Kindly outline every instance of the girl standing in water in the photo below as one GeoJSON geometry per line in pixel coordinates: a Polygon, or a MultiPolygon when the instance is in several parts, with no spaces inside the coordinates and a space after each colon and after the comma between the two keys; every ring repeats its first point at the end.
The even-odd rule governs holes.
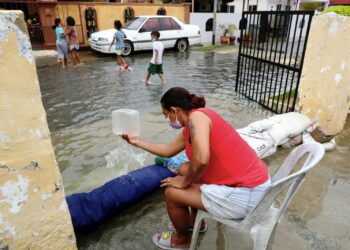
{"type": "Polygon", "coordinates": [[[79,63],[80,65],[80,59],[77,53],[77,51],[79,48],[79,42],[77,32],[75,25],[75,21],[73,17],[69,16],[66,19],[67,26],[68,26],[67,30],[66,35],[68,35],[69,41],[69,51],[70,51],[73,63],[73,67],[76,67],[79,63]]]}
{"type": "Polygon", "coordinates": [[[67,64],[68,53],[68,49],[66,39],[66,35],[62,26],[61,20],[60,18],[56,18],[55,21],[55,25],[51,27],[55,30],[56,35],[56,39],[57,55],[60,60],[62,64],[62,68],[66,68],[67,64]]]}
{"type": "Polygon", "coordinates": [[[116,42],[115,51],[115,52],[117,55],[117,62],[119,66],[120,67],[116,70],[119,72],[121,72],[127,70],[129,67],[129,65],[127,64],[122,56],[122,52],[124,47],[124,38],[126,37],[124,32],[122,30],[122,23],[119,21],[121,20],[115,20],[114,23],[114,27],[116,30],[116,31],[113,36],[113,39],[110,45],[109,50],[110,51],[115,41],[116,42]]]}

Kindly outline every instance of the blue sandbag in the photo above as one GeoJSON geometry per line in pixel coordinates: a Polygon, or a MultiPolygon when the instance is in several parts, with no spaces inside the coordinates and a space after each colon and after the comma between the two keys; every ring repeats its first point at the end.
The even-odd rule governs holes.
{"type": "Polygon", "coordinates": [[[87,231],[92,230],[112,216],[115,215],[146,197],[160,187],[160,181],[165,178],[173,176],[173,173],[167,168],[151,165],[133,171],[125,175],[116,178],[106,183],[102,186],[87,193],[86,192],[73,194],[66,197],[72,220],[73,225],[76,232],[87,231]]]}

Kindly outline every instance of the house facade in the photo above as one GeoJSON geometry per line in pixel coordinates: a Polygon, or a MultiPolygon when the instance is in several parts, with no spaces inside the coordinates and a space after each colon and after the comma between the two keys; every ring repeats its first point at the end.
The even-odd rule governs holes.
{"type": "Polygon", "coordinates": [[[51,47],[55,46],[56,36],[54,30],[51,28],[54,23],[55,18],[60,17],[65,27],[66,23],[66,17],[71,16],[75,19],[79,42],[81,46],[88,46],[88,39],[91,33],[102,30],[113,28],[113,24],[114,20],[119,19],[124,23],[136,16],[147,15],[167,15],[174,16],[185,23],[190,23],[190,3],[172,4],[160,4],[155,1],[152,4],[147,1],[95,1],[91,2],[69,1],[47,0],[22,0],[18,1],[14,0],[0,0],[0,9],[13,10],[21,10],[24,14],[27,25],[28,31],[33,48],[51,47]]]}
{"type": "MultiPolygon", "coordinates": [[[[217,27],[221,24],[234,24],[238,27],[234,36],[239,36],[238,26],[242,15],[243,10],[248,11],[276,11],[295,10],[297,4],[296,0],[245,0],[245,6],[243,7],[243,0],[217,0],[217,10],[216,19],[217,27]]],[[[212,42],[213,28],[213,20],[214,0],[193,0],[188,2],[192,2],[190,18],[190,23],[199,26],[201,30],[203,44],[209,44],[212,42]]],[[[216,33],[216,42],[220,41],[220,35],[222,35],[223,31],[217,28],[216,33]]]]}

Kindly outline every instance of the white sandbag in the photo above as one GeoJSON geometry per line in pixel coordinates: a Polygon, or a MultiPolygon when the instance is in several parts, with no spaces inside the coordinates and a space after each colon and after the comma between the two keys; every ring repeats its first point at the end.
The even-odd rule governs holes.
{"type": "Polygon", "coordinates": [[[274,142],[276,146],[281,145],[287,142],[291,138],[296,136],[301,133],[305,130],[312,125],[311,119],[305,115],[295,112],[292,112],[284,114],[277,115],[267,118],[274,125],[267,129],[267,131],[271,137],[274,142]]]}
{"type": "Polygon", "coordinates": [[[261,159],[262,159],[271,155],[275,153],[277,149],[269,135],[265,132],[264,131],[260,132],[252,129],[251,127],[247,126],[247,127],[240,129],[236,130],[240,135],[256,153],[261,159]]]}
{"type": "Polygon", "coordinates": [[[256,131],[261,132],[266,130],[272,127],[274,124],[273,122],[267,119],[263,119],[249,124],[247,127],[249,127],[251,131],[256,131]]]}
{"type": "Polygon", "coordinates": [[[240,135],[249,145],[257,154],[260,158],[264,158],[273,154],[276,152],[278,146],[286,143],[292,138],[303,133],[309,126],[311,126],[312,122],[308,117],[302,114],[294,112],[283,114],[273,116],[266,119],[254,122],[243,128],[236,130],[240,135]]]}

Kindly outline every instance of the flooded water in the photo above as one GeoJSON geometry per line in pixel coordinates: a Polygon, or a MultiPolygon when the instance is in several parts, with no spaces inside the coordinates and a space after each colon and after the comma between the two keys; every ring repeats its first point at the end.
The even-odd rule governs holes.
{"type": "MultiPolygon", "coordinates": [[[[154,162],[154,155],[149,154],[128,145],[117,136],[112,134],[111,117],[112,110],[123,108],[137,109],[141,115],[141,136],[147,140],[160,143],[167,142],[178,133],[169,127],[161,112],[159,101],[162,94],[168,89],[174,86],[181,86],[187,88],[196,94],[206,96],[207,106],[215,109],[236,127],[242,127],[252,121],[266,117],[269,113],[256,104],[249,102],[235,93],[233,84],[235,78],[236,64],[236,58],[235,54],[220,55],[213,53],[201,53],[197,52],[179,53],[167,51],[164,56],[165,85],[159,85],[159,80],[156,76],[150,80],[156,84],[146,87],[143,83],[148,63],[150,58],[150,54],[139,54],[127,59],[134,71],[127,73],[119,73],[115,71],[116,67],[115,61],[109,57],[89,62],[75,70],[71,69],[63,70],[56,66],[39,69],[39,75],[44,104],[47,114],[53,144],[67,195],[76,192],[88,191],[101,185],[107,181],[129,171],[154,162]]],[[[168,221],[161,191],[119,216],[115,217],[91,234],[78,236],[78,242],[80,249],[106,249],[110,247],[116,249],[152,249],[151,236],[165,225],[168,221]]]]}
{"type": "MultiPolygon", "coordinates": [[[[106,182],[129,171],[154,162],[154,156],[132,147],[112,133],[111,116],[112,110],[123,108],[137,109],[141,116],[141,138],[154,142],[164,143],[175,137],[178,132],[171,129],[161,113],[159,101],[162,94],[168,89],[175,86],[185,87],[195,93],[206,97],[207,106],[217,110],[223,117],[237,128],[243,127],[253,121],[265,118],[273,114],[268,111],[238,95],[234,90],[234,85],[236,66],[236,54],[224,54],[193,52],[181,53],[166,51],[164,58],[165,85],[160,85],[156,76],[150,80],[155,83],[147,87],[143,83],[147,67],[150,57],[149,53],[135,55],[127,59],[134,71],[127,73],[119,73],[115,71],[116,65],[113,57],[105,57],[95,60],[91,60],[75,70],[70,68],[63,70],[57,65],[38,70],[43,99],[55,152],[67,195],[78,192],[88,191],[100,186],[106,182]]],[[[154,233],[167,227],[168,218],[163,200],[162,190],[159,191],[122,213],[114,217],[91,233],[77,235],[79,249],[121,249],[126,250],[157,249],[153,244],[151,238],[154,233]]],[[[225,227],[209,221],[209,231],[201,239],[198,249],[232,249],[240,246],[225,227]]],[[[270,171],[274,171],[289,151],[282,150],[281,156],[268,160],[270,171]]],[[[290,238],[289,228],[283,224],[279,234],[290,238]]],[[[297,235],[295,241],[300,241],[297,235]]]]}
{"type": "Polygon", "coordinates": [[[89,62],[76,70],[72,69],[63,70],[56,66],[39,69],[39,73],[44,105],[47,112],[48,120],[57,159],[63,178],[67,194],[93,189],[111,178],[144,165],[152,163],[154,156],[127,145],[117,136],[112,134],[111,117],[112,110],[123,108],[137,109],[141,116],[141,136],[145,139],[160,143],[168,141],[178,133],[169,127],[161,112],[159,101],[162,94],[168,89],[174,86],[181,86],[189,89],[195,93],[206,97],[207,105],[217,110],[229,121],[237,127],[245,126],[248,122],[267,115],[259,105],[249,102],[235,94],[233,83],[236,64],[234,54],[220,55],[212,53],[195,53],[179,54],[168,50],[164,57],[165,85],[160,85],[156,76],[151,79],[154,84],[147,87],[143,84],[150,54],[139,54],[127,59],[134,71],[121,73],[115,72],[116,64],[112,57],[106,57],[102,59],[89,62]]]}

